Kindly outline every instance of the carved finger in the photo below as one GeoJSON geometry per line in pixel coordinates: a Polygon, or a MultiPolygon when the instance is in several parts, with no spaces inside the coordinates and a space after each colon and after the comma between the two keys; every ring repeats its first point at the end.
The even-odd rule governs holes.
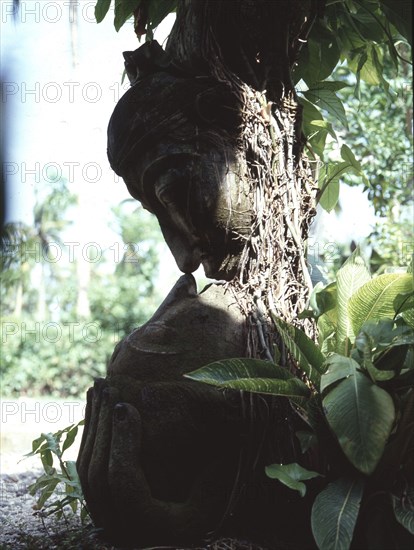
{"type": "Polygon", "coordinates": [[[85,499],[88,500],[89,494],[88,471],[90,462],[92,455],[99,418],[102,392],[103,388],[106,387],[106,381],[103,379],[97,379],[94,384],[93,388],[89,388],[87,394],[87,404],[85,414],[85,425],[80,449],[77,462],[77,469],[85,499]]]}
{"type": "Polygon", "coordinates": [[[89,494],[88,502],[89,510],[96,526],[103,527],[112,513],[112,503],[110,498],[108,482],[108,467],[111,441],[112,427],[112,420],[113,410],[117,401],[119,400],[119,393],[117,389],[109,386],[101,388],[99,416],[96,428],[96,433],[91,457],[88,470],[88,478],[89,494]]]}
{"type": "Polygon", "coordinates": [[[111,496],[116,508],[116,514],[111,518],[112,522],[109,527],[111,534],[124,544],[156,545],[188,543],[203,535],[206,531],[205,516],[191,503],[169,502],[161,501],[152,497],[150,488],[140,463],[142,432],[140,413],[132,406],[128,404],[118,404],[114,411],[111,452],[109,464],[109,481],[111,496]]]}

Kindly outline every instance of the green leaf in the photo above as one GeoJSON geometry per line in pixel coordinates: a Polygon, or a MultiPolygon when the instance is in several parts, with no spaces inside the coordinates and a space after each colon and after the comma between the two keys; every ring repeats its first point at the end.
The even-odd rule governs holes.
{"type": "Polygon", "coordinates": [[[156,2],[154,1],[150,2],[149,7],[148,17],[151,28],[154,29],[157,27],[168,14],[174,12],[177,6],[177,0],[157,0],[156,2]]]}
{"type": "Polygon", "coordinates": [[[357,173],[361,173],[362,169],[361,165],[356,159],[353,153],[349,147],[345,144],[343,144],[341,148],[341,157],[352,166],[357,173]]]}
{"type": "Polygon", "coordinates": [[[51,474],[43,474],[32,484],[28,487],[28,490],[29,494],[33,496],[39,491],[50,484],[51,481],[55,481],[57,479],[56,475],[56,471],[54,468],[51,474]]]}
{"type": "Polygon", "coordinates": [[[316,121],[324,122],[323,117],[318,108],[304,98],[300,96],[299,101],[303,108],[302,121],[302,130],[314,153],[315,153],[322,159],[325,146],[326,138],[328,132],[327,128],[316,125],[316,121]]]}
{"type": "Polygon", "coordinates": [[[295,463],[285,465],[279,464],[273,464],[265,468],[266,475],[272,479],[276,479],[291,489],[299,492],[302,498],[306,493],[306,486],[302,481],[308,480],[322,475],[316,472],[307,470],[296,463],[295,463]]]}
{"type": "Polygon", "coordinates": [[[24,456],[32,456],[38,452],[41,445],[46,439],[45,434],[42,434],[41,436],[32,441],[32,452],[24,456]]]}
{"type": "Polygon", "coordinates": [[[59,479],[52,479],[49,483],[42,491],[40,496],[36,504],[37,509],[41,509],[44,505],[47,500],[52,496],[55,490],[55,489],[59,482],[59,479]]]}
{"type": "Polygon", "coordinates": [[[363,365],[369,371],[370,375],[373,380],[384,381],[388,380],[399,374],[402,369],[408,350],[408,346],[414,344],[414,331],[409,327],[405,325],[401,326],[391,319],[384,319],[376,321],[369,321],[364,324],[355,341],[356,348],[363,357],[363,365]]]}
{"type": "Polygon", "coordinates": [[[401,293],[396,296],[393,304],[394,310],[396,314],[408,311],[409,310],[414,310],[414,292],[410,292],[406,293],[401,293]]]}
{"type": "Polygon", "coordinates": [[[323,366],[325,357],[316,344],[301,330],[289,324],[277,317],[272,313],[272,319],[285,345],[302,370],[306,373],[310,380],[316,384],[319,382],[320,374],[324,371],[323,366]]]}
{"type": "Polygon", "coordinates": [[[411,484],[405,492],[397,496],[394,494],[391,495],[392,500],[392,504],[395,516],[398,522],[406,528],[410,533],[414,535],[414,486],[411,484]]]}
{"type": "Polygon", "coordinates": [[[58,432],[54,433],[56,434],[48,433],[42,434],[43,436],[44,434],[47,442],[47,449],[49,450],[58,457],[60,458],[61,456],[61,452],[59,444],[60,437],[62,433],[62,431],[58,432]]]}
{"type": "Polygon", "coordinates": [[[353,343],[355,336],[348,310],[348,304],[350,299],[360,287],[370,280],[370,274],[365,262],[359,251],[359,246],[348,259],[337,273],[337,311],[338,315],[337,336],[337,347],[336,351],[341,354],[348,356],[350,349],[349,342],[353,343]]]}
{"type": "Polygon", "coordinates": [[[303,95],[311,102],[320,108],[328,112],[333,117],[342,123],[347,129],[348,125],[346,113],[342,102],[338,97],[333,90],[326,86],[327,82],[323,82],[304,92],[303,95]]]}
{"type": "Polygon", "coordinates": [[[218,385],[215,381],[206,379],[204,382],[219,386],[225,388],[251,392],[256,393],[262,393],[286,397],[290,398],[294,403],[303,408],[311,394],[310,389],[301,380],[294,378],[287,380],[259,378],[250,378],[224,382],[218,385]]]}
{"type": "Polygon", "coordinates": [[[340,479],[329,484],[316,498],[312,508],[311,521],[312,531],[319,550],[348,550],[351,545],[354,530],[358,516],[364,488],[364,482],[359,479],[340,479]]]}
{"type": "Polygon", "coordinates": [[[336,314],[337,292],[337,286],[335,281],[326,286],[322,290],[318,289],[310,298],[310,304],[315,313],[318,317],[323,314],[330,312],[330,317],[333,323],[337,322],[336,321],[336,314]]]}
{"type": "Polygon", "coordinates": [[[336,34],[332,32],[332,30],[326,26],[325,22],[322,18],[318,18],[315,22],[313,26],[311,35],[308,40],[308,44],[302,49],[298,60],[298,64],[294,71],[293,75],[296,83],[302,78],[307,84],[317,79],[322,81],[329,77],[339,61],[340,55],[340,49],[338,43],[336,34]]]}
{"type": "MultiPolygon", "coordinates": [[[[362,365],[367,371],[373,381],[386,381],[392,379],[397,373],[393,370],[380,370],[375,367],[373,361],[373,353],[372,349],[375,344],[373,342],[371,337],[362,330],[357,336],[355,342],[356,348],[360,353],[362,357],[362,365]]],[[[402,367],[402,362],[396,370],[400,371],[402,367]]]]}
{"type": "Polygon", "coordinates": [[[208,383],[220,385],[226,382],[242,379],[266,378],[270,378],[286,380],[294,377],[288,370],[277,365],[269,361],[265,361],[257,359],[243,358],[232,358],[213,362],[196,370],[184,375],[187,378],[204,382],[209,381],[208,383]]]}
{"type": "Polygon", "coordinates": [[[335,351],[336,347],[337,317],[337,286],[335,281],[324,288],[324,289],[311,296],[311,305],[318,317],[317,323],[318,333],[318,340],[321,351],[326,355],[331,352],[335,351]]]}
{"type": "Polygon", "coordinates": [[[328,212],[332,211],[338,202],[340,189],[340,177],[344,175],[349,169],[349,163],[330,163],[325,165],[321,168],[318,180],[318,186],[320,190],[318,194],[318,203],[328,212]]]}
{"type": "Polygon", "coordinates": [[[358,333],[365,322],[371,319],[380,319],[391,318],[395,315],[394,302],[397,296],[402,293],[407,293],[413,291],[413,280],[412,275],[404,273],[394,273],[392,274],[383,274],[373,279],[362,286],[358,290],[349,300],[348,310],[354,333],[358,333]]]}
{"type": "Polygon", "coordinates": [[[75,439],[78,432],[78,426],[74,426],[69,430],[68,431],[64,442],[62,448],[62,453],[72,445],[75,439]]]}
{"type": "Polygon", "coordinates": [[[321,351],[326,355],[333,352],[337,349],[337,324],[330,318],[328,314],[324,314],[319,317],[317,324],[318,330],[318,339],[320,346],[321,351]]]}
{"type": "Polygon", "coordinates": [[[100,23],[105,17],[110,7],[111,1],[112,0],[98,0],[96,5],[95,6],[95,18],[97,23],[100,23]]]}
{"type": "Polygon", "coordinates": [[[117,33],[124,24],[132,15],[134,11],[139,5],[141,0],[115,0],[115,14],[114,25],[117,33]]]}
{"type": "Polygon", "coordinates": [[[46,450],[41,453],[41,459],[43,467],[46,472],[49,472],[49,468],[53,466],[53,458],[52,454],[50,450],[46,450]]]}
{"type": "Polygon", "coordinates": [[[296,378],[287,370],[268,361],[264,361],[246,358],[235,358],[214,362],[190,373],[184,375],[185,377],[219,387],[224,388],[247,391],[257,393],[264,393],[288,397],[299,406],[304,407],[307,399],[310,395],[310,389],[300,380],[296,378]]]}
{"type": "Polygon", "coordinates": [[[68,474],[70,480],[77,484],[75,485],[80,489],[81,486],[76,467],[76,461],[66,461],[65,464],[66,470],[68,474]]]}
{"type": "Polygon", "coordinates": [[[362,473],[369,475],[374,471],[382,455],[395,419],[395,410],[393,400],[387,392],[374,384],[363,373],[356,372],[341,382],[323,399],[325,415],[332,430],[335,434],[343,451],[352,464],[362,473]]]}
{"type": "Polygon", "coordinates": [[[333,91],[333,92],[338,91],[346,87],[347,87],[351,86],[345,82],[341,81],[334,81],[324,80],[326,81],[321,81],[313,82],[308,86],[309,90],[313,92],[317,91],[321,89],[333,91]]]}
{"type": "Polygon", "coordinates": [[[337,354],[333,354],[328,357],[325,363],[326,371],[321,377],[320,390],[322,392],[331,385],[354,374],[359,366],[357,362],[350,358],[337,354]]]}
{"type": "Polygon", "coordinates": [[[82,525],[87,519],[89,519],[89,514],[87,508],[84,506],[82,506],[80,516],[82,525]]]}
{"type": "Polygon", "coordinates": [[[389,20],[403,37],[404,37],[412,47],[412,0],[379,0],[384,13],[389,20]]]}

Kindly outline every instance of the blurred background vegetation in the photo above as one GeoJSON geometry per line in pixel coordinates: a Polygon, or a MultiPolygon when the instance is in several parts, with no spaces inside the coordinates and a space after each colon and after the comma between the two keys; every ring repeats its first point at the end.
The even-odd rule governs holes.
{"type": "Polygon", "coordinates": [[[121,238],[107,250],[101,250],[97,243],[69,244],[64,237],[65,228],[70,224],[70,209],[76,207],[77,197],[70,192],[63,179],[39,186],[34,212],[34,226],[18,223],[6,224],[2,245],[1,263],[2,381],[2,394],[10,397],[41,395],[45,394],[56,397],[83,397],[94,377],[105,376],[106,365],[116,343],[134,328],[142,324],[151,316],[161,298],[155,286],[158,276],[160,234],[157,221],[136,202],[128,199],[113,208],[111,224],[121,238]]]}

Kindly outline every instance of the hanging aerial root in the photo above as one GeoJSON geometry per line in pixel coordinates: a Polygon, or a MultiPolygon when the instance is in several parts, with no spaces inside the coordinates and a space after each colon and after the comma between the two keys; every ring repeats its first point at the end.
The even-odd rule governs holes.
{"type": "Polygon", "coordinates": [[[307,267],[305,244],[310,223],[315,213],[315,202],[316,188],[313,181],[311,167],[297,140],[298,103],[292,94],[283,98],[278,106],[268,103],[264,93],[256,92],[246,86],[244,90],[244,128],[239,145],[245,154],[250,193],[254,207],[250,237],[246,242],[237,275],[227,286],[234,295],[242,310],[249,318],[248,331],[247,354],[252,357],[272,358],[274,345],[281,345],[271,320],[270,311],[286,321],[304,327],[311,336],[313,329],[311,322],[298,320],[298,314],[305,308],[312,285],[307,267]]]}

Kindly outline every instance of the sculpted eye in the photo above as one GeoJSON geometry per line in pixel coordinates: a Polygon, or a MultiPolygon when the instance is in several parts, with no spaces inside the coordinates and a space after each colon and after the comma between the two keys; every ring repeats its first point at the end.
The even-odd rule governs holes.
{"type": "Polygon", "coordinates": [[[179,170],[175,169],[169,169],[167,172],[158,177],[155,183],[155,195],[159,202],[166,207],[175,206],[181,202],[184,196],[186,187],[179,170]]]}
{"type": "Polygon", "coordinates": [[[164,174],[158,178],[155,184],[155,195],[162,205],[168,206],[175,202],[177,195],[177,177],[176,170],[170,170],[165,174],[164,174]]]}
{"type": "Polygon", "coordinates": [[[174,355],[180,352],[179,348],[180,336],[176,329],[162,322],[152,322],[136,330],[126,338],[129,345],[137,350],[149,353],[174,355]]]}

